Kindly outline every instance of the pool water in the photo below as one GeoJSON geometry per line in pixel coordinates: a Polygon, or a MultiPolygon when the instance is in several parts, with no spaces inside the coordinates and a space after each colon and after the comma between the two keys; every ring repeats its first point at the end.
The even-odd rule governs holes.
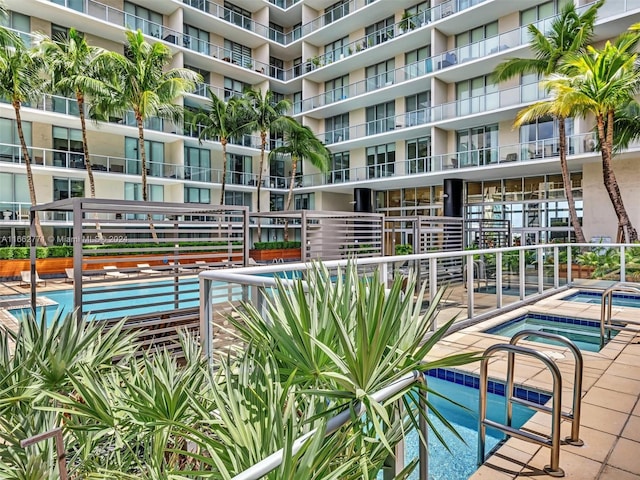
{"type": "MultiPolygon", "coordinates": [[[[579,291],[561,299],[567,301],[595,304],[601,305],[602,292],[584,291],[579,291]]],[[[618,307],[623,307],[640,308],[640,296],[631,294],[613,293],[613,306],[618,307]]]]}
{"type": "MultiPolygon", "coordinates": [[[[431,394],[429,400],[449,422],[453,424],[465,442],[458,439],[433,415],[429,415],[439,432],[444,438],[449,450],[440,442],[432,431],[429,432],[429,480],[465,480],[477,470],[477,462],[479,377],[441,369],[428,372],[427,382],[430,388],[461,404],[469,411],[431,394]]],[[[490,380],[487,410],[488,418],[503,423],[505,419],[505,408],[504,385],[490,380]]],[[[519,428],[536,412],[521,405],[513,404],[513,426],[519,428]]],[[[406,463],[418,457],[418,434],[413,430],[408,436],[406,442],[405,459],[406,463]]],[[[515,392],[517,396],[526,398],[537,403],[545,403],[551,397],[547,394],[518,388],[515,392]]],[[[487,452],[494,448],[504,437],[501,433],[493,429],[487,428],[486,447],[487,452]]],[[[417,468],[408,479],[415,480],[419,479],[417,468]]]]}
{"type": "MultiPolygon", "coordinates": [[[[174,281],[170,280],[96,287],[88,287],[83,290],[84,314],[90,314],[96,319],[102,319],[158,312],[174,309],[177,301],[179,308],[197,307],[199,303],[199,284],[197,279],[190,279],[180,279],[177,285],[178,290],[176,295],[174,281]],[[99,312],[103,309],[109,309],[109,312],[99,312]]],[[[74,307],[74,293],[72,289],[40,293],[37,297],[46,297],[57,304],[44,307],[47,313],[62,310],[70,313],[74,307]]],[[[9,312],[18,317],[25,313],[27,309],[13,309],[9,312]]]]}
{"type": "MultiPolygon", "coordinates": [[[[524,330],[534,330],[561,335],[574,342],[580,350],[595,352],[600,351],[600,322],[573,318],[529,313],[529,314],[513,319],[484,331],[486,333],[498,335],[511,338],[514,334],[524,330]]],[[[564,345],[551,339],[529,336],[528,340],[547,344],[564,346],[564,345]]],[[[619,332],[612,330],[611,338],[619,332]]]]}

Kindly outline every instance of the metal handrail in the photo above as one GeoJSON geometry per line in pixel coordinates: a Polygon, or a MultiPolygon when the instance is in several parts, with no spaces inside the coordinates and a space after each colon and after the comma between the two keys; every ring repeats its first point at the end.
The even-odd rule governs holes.
{"type": "MultiPolygon", "coordinates": [[[[615,292],[640,293],[640,284],[631,282],[618,282],[605,290],[602,294],[601,303],[600,330],[600,348],[603,348],[605,343],[605,338],[607,331],[610,340],[610,330],[614,328],[622,330],[624,328],[611,325],[613,296],[615,292]],[[604,328],[608,323],[608,329],[604,328]]],[[[624,321],[627,323],[638,323],[631,321],[624,321]]]]}
{"type": "MultiPolygon", "coordinates": [[[[490,427],[503,432],[510,436],[543,446],[551,447],[550,464],[544,467],[544,471],[550,476],[559,477],[564,476],[564,472],[559,466],[562,380],[560,370],[553,360],[544,353],[525,347],[509,344],[495,344],[485,350],[480,369],[478,437],[478,466],[485,462],[485,445],[486,427],[490,427]],[[552,404],[551,410],[552,422],[550,437],[545,436],[514,428],[510,424],[511,420],[508,416],[506,425],[486,418],[488,381],[488,362],[491,356],[498,351],[508,351],[508,361],[512,363],[515,353],[536,358],[542,361],[550,371],[553,377],[552,404]]],[[[512,401],[517,400],[513,396],[513,388],[505,393],[506,403],[508,407],[512,401]]],[[[513,385],[513,379],[508,384],[513,385]]],[[[513,370],[509,373],[513,376],[513,370]]]]}
{"type": "MultiPolygon", "coordinates": [[[[232,480],[258,480],[282,464],[285,451],[284,447],[232,478],[232,480]]],[[[414,383],[426,382],[424,375],[419,371],[415,371],[402,377],[394,383],[371,395],[373,400],[379,402],[386,400],[414,383]]],[[[330,435],[365,411],[365,407],[360,401],[354,409],[347,409],[329,419],[326,426],[325,437],[330,435]]],[[[297,438],[291,446],[291,454],[295,455],[301,449],[304,444],[318,432],[318,427],[297,438]]],[[[420,480],[427,480],[426,464],[427,466],[427,450],[420,447],[420,480]]],[[[425,439],[427,438],[427,421],[420,421],[420,428],[425,439]]],[[[423,392],[419,392],[421,409],[426,407],[426,400],[423,392]]]]}
{"type": "MultiPolygon", "coordinates": [[[[565,438],[566,443],[576,446],[583,446],[584,442],[579,438],[579,434],[581,410],[581,398],[584,364],[583,357],[578,347],[571,340],[564,336],[547,332],[534,330],[524,330],[513,335],[510,341],[511,345],[516,345],[518,341],[529,336],[535,336],[554,340],[562,343],[572,351],[575,361],[574,376],[572,413],[561,413],[562,417],[572,422],[571,435],[565,438]]],[[[527,401],[517,402],[537,410],[549,412],[549,407],[532,404],[527,401]]],[[[508,379],[513,381],[513,364],[508,363],[508,379]]],[[[507,406],[508,423],[510,424],[511,420],[512,408],[509,402],[507,406]]],[[[513,386],[508,384],[508,391],[512,392],[513,386]]]]}

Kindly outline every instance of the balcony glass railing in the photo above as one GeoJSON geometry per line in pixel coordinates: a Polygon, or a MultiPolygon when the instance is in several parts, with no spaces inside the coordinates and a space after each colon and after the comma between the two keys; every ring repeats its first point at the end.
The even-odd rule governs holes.
{"type": "Polygon", "coordinates": [[[326,144],[329,144],[366,137],[372,135],[379,134],[439,121],[455,119],[479,113],[485,113],[504,108],[515,106],[545,98],[544,90],[540,88],[538,82],[510,89],[500,90],[487,94],[401,114],[374,120],[357,125],[326,131],[317,136],[326,144]]]}
{"type": "Polygon", "coordinates": [[[245,30],[248,30],[265,38],[270,38],[271,32],[274,30],[251,19],[251,18],[234,11],[216,3],[206,0],[183,0],[183,4],[190,6],[210,15],[236,25],[245,30]]]}
{"type": "MultiPolygon", "coordinates": [[[[428,156],[396,162],[395,167],[385,164],[370,167],[366,166],[332,171],[326,174],[320,173],[303,175],[300,183],[301,187],[311,187],[339,183],[343,183],[392,176],[400,176],[433,172],[439,172],[457,169],[490,166],[501,164],[512,164],[516,162],[532,162],[551,158],[556,159],[559,155],[558,147],[559,143],[557,138],[551,138],[537,141],[478,149],[462,152],[455,152],[428,156]]],[[[583,133],[573,135],[567,138],[567,155],[599,154],[596,150],[596,143],[592,133],[583,133]]],[[[630,146],[630,150],[640,150],[640,141],[630,146]]]]}

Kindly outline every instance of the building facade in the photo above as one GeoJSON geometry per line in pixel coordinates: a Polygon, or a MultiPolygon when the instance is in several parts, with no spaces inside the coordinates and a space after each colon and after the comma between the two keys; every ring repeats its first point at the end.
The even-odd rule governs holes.
{"type": "MultiPolygon", "coordinates": [[[[296,0],[219,0],[6,0],[7,24],[29,42],[36,31],[55,37],[73,27],[84,33],[88,43],[123,53],[125,29],[141,29],[149,41],[165,42],[173,53],[172,67],[188,67],[202,74],[203,83],[181,100],[187,109],[207,108],[207,87],[225,100],[251,86],[292,100],[292,115],[313,129],[331,152],[330,172],[321,173],[304,163],[294,185],[295,209],[346,210],[371,207],[390,216],[443,215],[445,179],[461,180],[462,212],[466,218],[510,220],[513,235],[525,244],[570,238],[571,231],[558,160],[557,126],[551,118],[514,129],[513,122],[518,110],[546,96],[534,75],[497,84],[489,77],[496,65],[509,58],[529,56],[527,25],[535,22],[542,30],[559,11],[563,0],[296,0]]],[[[198,142],[196,128],[151,118],[145,132],[148,156],[149,200],[158,201],[215,204],[219,201],[223,160],[228,167],[225,203],[255,207],[257,171],[260,157],[258,136],[246,136],[228,145],[224,161],[220,142],[198,142]]],[[[88,194],[76,101],[47,93],[23,109],[24,128],[31,154],[39,203],[88,194]]],[[[98,198],[142,199],[137,134],[133,116],[89,124],[88,139],[98,198]]],[[[569,159],[573,188],[586,237],[615,237],[617,224],[602,183],[599,153],[594,151],[593,121],[576,118],[568,121],[569,159]]],[[[11,104],[0,103],[0,243],[22,244],[28,232],[29,197],[11,104]]],[[[608,0],[599,13],[594,44],[613,38],[640,20],[640,3],[636,0],[608,0]]],[[[634,208],[640,197],[640,174],[634,164],[640,148],[633,147],[616,157],[615,167],[625,203],[636,226],[640,221],[640,210],[634,208]]],[[[283,209],[289,183],[290,166],[285,158],[265,166],[261,204],[274,211],[283,209]]],[[[53,237],[64,236],[70,220],[61,216],[44,219],[43,225],[53,237]]],[[[277,225],[263,229],[263,240],[281,238],[282,230],[277,225]]],[[[591,3],[586,0],[573,0],[580,8],[591,3]]]]}

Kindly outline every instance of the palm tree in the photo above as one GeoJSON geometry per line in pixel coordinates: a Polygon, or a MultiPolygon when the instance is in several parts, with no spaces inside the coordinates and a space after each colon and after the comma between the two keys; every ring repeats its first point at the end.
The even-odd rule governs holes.
{"type": "Polygon", "coordinates": [[[226,149],[230,139],[239,137],[251,131],[251,124],[249,114],[245,104],[238,97],[232,97],[226,102],[208,89],[211,105],[209,110],[196,113],[191,123],[199,129],[199,140],[218,138],[222,146],[223,166],[223,170],[221,182],[221,190],[220,205],[224,205],[227,171],[227,162],[226,149]]]}
{"type": "Polygon", "coordinates": [[[71,28],[65,38],[53,39],[45,38],[41,45],[42,51],[51,76],[50,88],[52,92],[67,95],[74,95],[77,101],[82,135],[84,160],[89,182],[91,198],[95,198],[95,185],[88,147],[85,111],[85,104],[88,95],[108,95],[108,87],[102,80],[103,74],[98,67],[100,56],[104,54],[104,50],[98,47],[88,45],[83,35],[71,28]]]}
{"type": "MultiPolygon", "coordinates": [[[[604,4],[604,0],[599,0],[581,14],[577,12],[573,2],[568,2],[563,8],[559,16],[551,22],[549,34],[545,34],[532,23],[528,28],[531,38],[530,46],[534,53],[534,58],[518,58],[510,59],[498,65],[493,73],[493,78],[498,82],[504,81],[519,75],[534,74],[541,76],[548,76],[559,71],[568,54],[583,50],[592,37],[598,9],[604,4]]],[[[584,243],[585,239],[576,213],[566,156],[566,129],[565,120],[573,112],[560,110],[566,115],[556,115],[555,108],[550,108],[545,114],[555,116],[558,120],[560,149],[559,147],[560,163],[565,193],[569,206],[571,223],[578,243],[584,243]]],[[[535,119],[537,117],[523,114],[523,118],[535,119]]]]}
{"type": "MultiPolygon", "coordinates": [[[[0,47],[0,97],[7,99],[11,102],[16,116],[16,122],[23,158],[25,164],[31,205],[35,206],[37,202],[32,170],[30,154],[25,140],[21,116],[21,106],[25,103],[35,99],[40,92],[42,81],[41,73],[42,67],[42,58],[37,50],[27,49],[20,38],[16,38],[14,43],[0,47]]],[[[36,234],[40,243],[46,246],[46,242],[37,213],[35,219],[36,234]]]]}
{"type": "MultiPolygon", "coordinates": [[[[260,132],[261,143],[260,158],[258,173],[256,192],[257,198],[257,212],[261,212],[261,200],[260,196],[262,183],[262,179],[268,135],[270,131],[284,128],[284,116],[286,112],[291,106],[291,102],[285,98],[276,102],[272,91],[268,90],[263,94],[261,90],[256,90],[250,89],[245,94],[248,101],[253,111],[254,117],[252,123],[252,130],[256,130],[260,132]]],[[[258,223],[257,237],[260,239],[261,231],[261,224],[258,223]]]]}
{"type": "Polygon", "coordinates": [[[571,57],[567,62],[568,74],[556,76],[548,82],[550,88],[557,92],[558,98],[570,104],[585,114],[592,113],[596,120],[596,130],[602,158],[603,181],[618,220],[619,235],[625,234],[627,242],[636,242],[638,238],[637,231],[633,226],[625,208],[614,171],[612,162],[614,147],[614,126],[617,113],[627,104],[635,102],[634,97],[640,90],[640,73],[636,68],[637,54],[633,53],[640,39],[635,33],[627,33],[619,37],[614,44],[609,42],[600,50],[589,46],[584,54],[571,57]]]}
{"type": "MultiPolygon", "coordinates": [[[[289,183],[289,190],[285,210],[290,210],[293,197],[293,189],[296,177],[298,162],[306,159],[314,166],[323,172],[328,170],[330,159],[329,151],[315,135],[309,127],[301,125],[294,119],[290,117],[284,117],[287,122],[286,128],[284,130],[284,144],[272,150],[269,155],[271,159],[279,155],[289,155],[291,159],[291,177],[289,183]]],[[[286,222],[284,232],[284,240],[288,242],[288,222],[286,222]]]]}
{"type": "Polygon", "coordinates": [[[164,71],[172,56],[169,47],[159,42],[151,44],[146,42],[141,31],[126,31],[125,55],[109,51],[105,56],[111,71],[106,81],[111,91],[109,96],[100,100],[97,110],[101,117],[116,115],[124,116],[131,108],[133,112],[138,130],[138,146],[141,164],[142,188],[142,201],[148,201],[146,157],[144,134],[144,123],[148,118],[157,117],[178,123],[182,120],[183,108],[175,103],[183,94],[194,90],[196,82],[201,81],[200,75],[186,68],[175,68],[164,71]]]}

